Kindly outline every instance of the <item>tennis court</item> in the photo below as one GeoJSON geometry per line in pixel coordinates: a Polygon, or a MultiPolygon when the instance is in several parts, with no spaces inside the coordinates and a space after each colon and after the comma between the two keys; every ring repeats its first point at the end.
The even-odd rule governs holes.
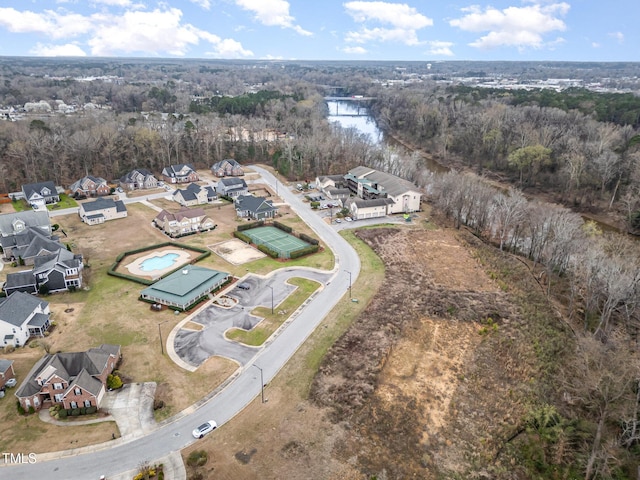
{"type": "Polygon", "coordinates": [[[242,233],[248,236],[255,245],[265,245],[269,248],[277,252],[281,258],[290,258],[291,252],[305,248],[310,246],[310,244],[279,229],[271,226],[264,226],[243,231],[242,233]]]}

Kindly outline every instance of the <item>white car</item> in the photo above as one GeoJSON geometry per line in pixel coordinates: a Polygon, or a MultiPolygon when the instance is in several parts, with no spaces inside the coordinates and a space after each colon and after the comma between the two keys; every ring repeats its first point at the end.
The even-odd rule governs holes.
{"type": "Polygon", "coordinates": [[[353,221],[351,217],[345,217],[345,221],[350,222],[352,222],[353,221]]]}
{"type": "Polygon", "coordinates": [[[192,432],[193,437],[198,439],[203,438],[207,434],[211,432],[217,428],[217,424],[214,420],[209,420],[209,421],[195,428],[192,432]]]}

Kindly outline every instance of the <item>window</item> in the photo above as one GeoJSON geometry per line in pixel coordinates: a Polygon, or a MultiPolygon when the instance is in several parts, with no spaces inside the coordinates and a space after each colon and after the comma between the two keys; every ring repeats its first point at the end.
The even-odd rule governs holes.
{"type": "Polygon", "coordinates": [[[81,395],[82,392],[80,388],[77,387],[74,389],[74,393],[77,395],[81,395]]]}
{"type": "Polygon", "coordinates": [[[88,399],[84,401],[84,406],[87,407],[91,407],[92,403],[91,405],[91,400],[88,399]]]}
{"type": "Polygon", "coordinates": [[[78,406],[77,402],[73,401],[70,404],[71,408],[73,409],[77,408],[77,404],[78,406]]]}
{"type": "Polygon", "coordinates": [[[34,397],[34,406],[37,408],[39,405],[39,401],[38,397],[34,397]]]}
{"type": "Polygon", "coordinates": [[[56,390],[61,390],[63,387],[61,383],[54,383],[53,387],[55,391],[56,390]]]}
{"type": "Polygon", "coordinates": [[[54,397],[54,401],[58,403],[61,403],[63,400],[63,394],[55,394],[54,397]]]}

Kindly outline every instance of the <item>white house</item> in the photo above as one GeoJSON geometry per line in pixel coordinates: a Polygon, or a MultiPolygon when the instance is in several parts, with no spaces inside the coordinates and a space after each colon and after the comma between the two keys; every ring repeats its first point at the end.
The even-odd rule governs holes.
{"type": "Polygon", "coordinates": [[[345,207],[349,209],[351,217],[355,220],[385,216],[389,214],[389,209],[393,204],[393,200],[386,198],[379,198],[366,200],[357,198],[351,198],[345,202],[345,207]]]}
{"type": "Polygon", "coordinates": [[[50,314],[49,303],[29,294],[17,291],[7,297],[0,305],[0,346],[6,346],[10,345],[15,347],[24,346],[28,339],[33,336],[42,337],[50,326],[50,314]]]}
{"type": "Polygon", "coordinates": [[[369,168],[369,167],[360,166],[352,169],[345,176],[347,186],[354,195],[362,199],[367,200],[378,198],[387,198],[393,200],[393,204],[387,207],[388,214],[412,212],[420,210],[421,198],[422,194],[415,185],[408,181],[396,176],[369,168]]]}
{"type": "Polygon", "coordinates": [[[102,197],[92,201],[81,203],[79,208],[78,213],[83,222],[89,225],[101,224],[109,220],[127,217],[128,213],[125,204],[120,200],[114,201],[113,199],[102,197]]]}

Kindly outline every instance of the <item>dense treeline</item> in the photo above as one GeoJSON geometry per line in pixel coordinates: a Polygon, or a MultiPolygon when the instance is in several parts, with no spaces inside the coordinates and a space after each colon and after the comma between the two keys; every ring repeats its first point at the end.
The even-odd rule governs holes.
{"type": "Polygon", "coordinates": [[[302,100],[295,96],[285,95],[276,91],[268,91],[264,90],[256,93],[249,93],[233,97],[225,96],[216,96],[191,102],[190,107],[190,112],[201,114],[205,114],[215,112],[220,115],[231,114],[229,115],[238,114],[246,116],[252,116],[259,115],[261,111],[270,100],[284,100],[290,97],[294,100],[302,100]]]}
{"type": "Polygon", "coordinates": [[[588,115],[572,109],[567,111],[558,108],[535,105],[511,105],[511,93],[503,92],[499,95],[475,96],[473,92],[465,90],[458,94],[450,92],[435,85],[424,86],[392,90],[380,90],[372,107],[376,118],[383,129],[396,134],[437,157],[443,163],[471,169],[479,173],[493,173],[525,190],[540,189],[553,194],[554,200],[574,208],[586,211],[598,209],[611,209],[623,215],[631,229],[638,218],[640,207],[640,131],[629,125],[598,122],[594,117],[595,113],[588,115]]]}

